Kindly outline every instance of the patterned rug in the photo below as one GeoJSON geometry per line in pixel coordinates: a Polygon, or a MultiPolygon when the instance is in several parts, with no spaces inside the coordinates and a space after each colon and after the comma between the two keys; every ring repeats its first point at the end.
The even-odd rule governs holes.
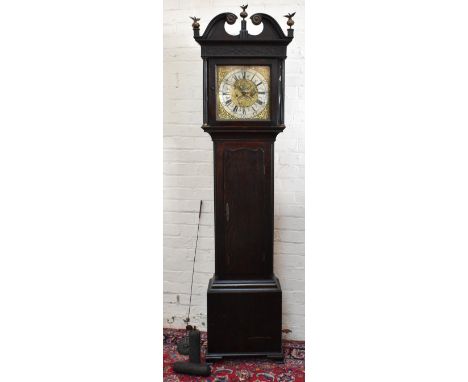
{"type": "MultiPolygon", "coordinates": [[[[188,356],[184,356],[179,354],[176,347],[178,341],[184,337],[186,331],[178,329],[163,329],[164,340],[163,344],[164,360],[164,366],[163,370],[164,382],[204,381],[209,382],[241,381],[264,382],[301,382],[305,380],[305,344],[301,341],[283,341],[283,351],[285,358],[284,364],[280,364],[262,359],[222,360],[211,365],[211,377],[198,377],[174,373],[172,366],[173,361],[188,360],[188,356]]],[[[201,332],[202,354],[203,363],[207,343],[206,332],[201,332]]]]}

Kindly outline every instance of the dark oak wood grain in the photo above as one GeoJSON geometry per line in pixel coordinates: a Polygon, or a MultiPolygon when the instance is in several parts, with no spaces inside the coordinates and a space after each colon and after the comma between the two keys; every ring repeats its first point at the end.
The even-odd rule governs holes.
{"type": "Polygon", "coordinates": [[[272,270],[267,265],[267,253],[270,259],[271,246],[269,243],[271,238],[264,229],[270,224],[268,199],[265,195],[267,189],[267,179],[265,172],[266,166],[265,147],[251,147],[242,143],[229,145],[222,150],[223,156],[223,200],[225,212],[224,221],[224,257],[221,262],[220,277],[233,279],[237,278],[242,279],[271,276],[272,270]]]}

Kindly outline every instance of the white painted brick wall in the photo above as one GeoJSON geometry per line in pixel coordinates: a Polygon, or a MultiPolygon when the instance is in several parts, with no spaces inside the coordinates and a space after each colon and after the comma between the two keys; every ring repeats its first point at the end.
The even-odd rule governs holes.
{"type": "MultiPolygon", "coordinates": [[[[208,282],[214,271],[213,185],[212,142],[210,136],[202,131],[202,62],[199,45],[193,39],[190,16],[201,17],[201,34],[211,18],[222,12],[240,13],[239,3],[231,0],[164,0],[164,223],[164,327],[185,328],[184,320],[188,311],[192,265],[197,226],[199,201],[203,200],[203,205],[195,270],[191,314],[191,321],[202,329],[206,329],[206,293],[208,282]]],[[[277,19],[286,31],[286,20],[282,15],[296,11],[295,22],[295,38],[288,48],[288,57],[286,61],[286,89],[285,118],[286,130],[278,136],[275,145],[275,222],[274,269],[281,281],[283,292],[283,328],[292,330],[285,338],[304,340],[304,159],[304,8],[303,1],[272,0],[250,2],[247,10],[250,15],[257,12],[268,13],[277,19]]]]}

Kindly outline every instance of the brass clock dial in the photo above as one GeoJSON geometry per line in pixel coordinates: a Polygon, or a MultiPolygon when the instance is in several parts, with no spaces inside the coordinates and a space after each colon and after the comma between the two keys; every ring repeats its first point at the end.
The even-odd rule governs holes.
{"type": "Polygon", "coordinates": [[[269,101],[270,95],[270,66],[226,66],[217,66],[217,120],[270,120],[270,105],[269,101]]]}

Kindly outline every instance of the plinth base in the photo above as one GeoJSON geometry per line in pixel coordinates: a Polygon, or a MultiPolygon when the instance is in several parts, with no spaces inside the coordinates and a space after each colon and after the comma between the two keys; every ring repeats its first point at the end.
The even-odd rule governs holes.
{"type": "Polygon", "coordinates": [[[212,362],[228,357],[265,357],[279,361],[283,359],[281,338],[282,300],[282,292],[278,278],[274,277],[272,279],[262,280],[210,280],[208,288],[207,302],[208,306],[207,313],[208,347],[206,357],[207,362],[212,362]]]}

